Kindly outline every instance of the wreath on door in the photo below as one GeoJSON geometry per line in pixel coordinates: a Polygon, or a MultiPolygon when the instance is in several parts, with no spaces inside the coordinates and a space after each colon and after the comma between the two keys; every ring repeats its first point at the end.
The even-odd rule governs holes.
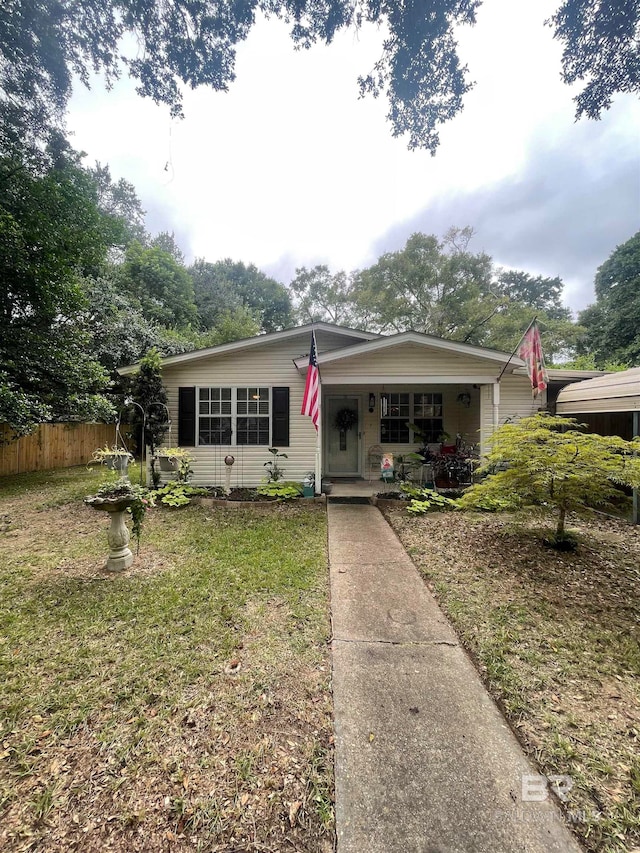
{"type": "Polygon", "coordinates": [[[340,430],[341,432],[350,430],[358,423],[358,415],[357,411],[349,408],[343,408],[336,413],[334,425],[336,429],[340,430]]]}

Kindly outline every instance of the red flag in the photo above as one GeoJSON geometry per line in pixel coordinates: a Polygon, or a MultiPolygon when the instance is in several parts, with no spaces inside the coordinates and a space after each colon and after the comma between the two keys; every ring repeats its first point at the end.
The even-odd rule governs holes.
{"type": "Polygon", "coordinates": [[[317,358],[317,352],[315,335],[312,331],[311,342],[311,347],[309,357],[309,363],[304,394],[302,403],[301,414],[310,416],[317,432],[318,428],[319,412],[320,379],[317,358]]]}
{"type": "Polygon", "coordinates": [[[526,363],[528,374],[531,382],[533,395],[535,397],[547,388],[548,380],[541,344],[540,333],[536,322],[534,321],[525,334],[520,345],[518,352],[519,357],[526,363]]]}

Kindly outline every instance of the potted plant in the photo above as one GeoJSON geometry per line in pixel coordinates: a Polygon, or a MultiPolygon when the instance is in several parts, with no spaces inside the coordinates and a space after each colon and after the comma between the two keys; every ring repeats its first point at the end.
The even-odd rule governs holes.
{"type": "Polygon", "coordinates": [[[156,458],[158,461],[161,471],[166,472],[178,471],[184,461],[189,463],[193,460],[188,450],[180,447],[168,447],[166,448],[159,448],[156,453],[156,458]]]}
{"type": "Polygon", "coordinates": [[[126,448],[122,447],[105,445],[105,446],[94,451],[93,456],[94,461],[105,465],[110,469],[119,471],[123,476],[127,473],[129,462],[133,461],[133,456],[126,448]]]}

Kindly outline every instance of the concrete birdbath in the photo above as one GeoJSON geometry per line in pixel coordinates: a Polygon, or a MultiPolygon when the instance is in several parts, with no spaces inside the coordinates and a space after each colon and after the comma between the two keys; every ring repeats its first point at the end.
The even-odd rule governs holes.
{"type": "Polygon", "coordinates": [[[107,561],[105,567],[107,571],[120,572],[132,565],[134,557],[129,547],[130,535],[125,520],[125,514],[128,508],[136,502],[137,498],[132,495],[126,495],[106,497],[96,495],[85,498],[84,502],[94,509],[109,513],[110,519],[110,525],[107,535],[109,550],[107,561]]]}

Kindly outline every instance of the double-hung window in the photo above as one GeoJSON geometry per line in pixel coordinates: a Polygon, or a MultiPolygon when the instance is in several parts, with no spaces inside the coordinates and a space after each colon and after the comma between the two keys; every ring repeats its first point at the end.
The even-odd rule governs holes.
{"type": "Polygon", "coordinates": [[[199,387],[198,392],[198,445],[269,445],[270,437],[271,396],[269,387],[199,387]]]}
{"type": "Polygon", "coordinates": [[[269,388],[236,388],[236,445],[269,445],[270,413],[270,401],[269,388]]]}
{"type": "Polygon", "coordinates": [[[381,443],[400,444],[410,442],[410,432],[408,424],[410,420],[410,393],[386,393],[382,399],[381,438],[381,443]]]}
{"type": "Polygon", "coordinates": [[[438,441],[439,437],[443,432],[443,405],[441,393],[414,393],[414,411],[413,422],[420,430],[420,439],[426,443],[434,443],[438,441]]]}
{"type": "Polygon", "coordinates": [[[382,444],[405,444],[422,441],[427,443],[436,442],[443,431],[443,397],[441,393],[430,393],[389,392],[381,395],[380,440],[382,444]],[[415,425],[419,432],[410,429],[409,424],[415,425]]]}

